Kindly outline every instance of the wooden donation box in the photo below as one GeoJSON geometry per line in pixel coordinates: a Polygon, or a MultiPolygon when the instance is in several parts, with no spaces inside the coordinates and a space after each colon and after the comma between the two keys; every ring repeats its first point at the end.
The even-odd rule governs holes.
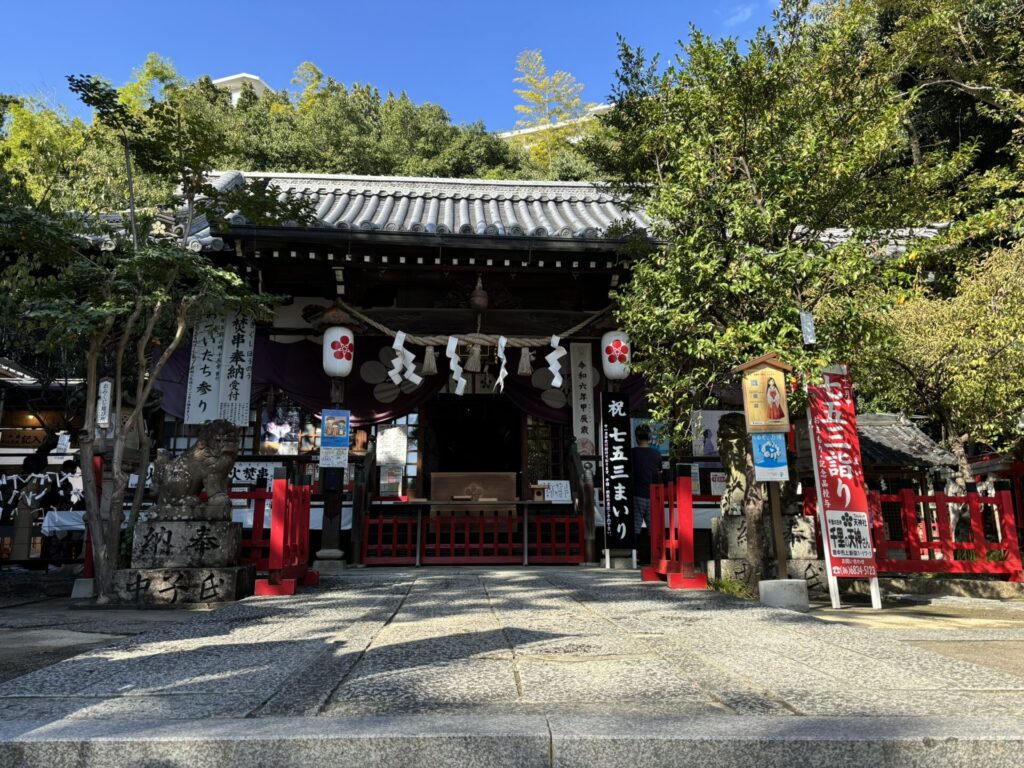
{"type": "Polygon", "coordinates": [[[500,512],[515,512],[517,478],[515,472],[437,472],[431,474],[431,498],[433,510],[450,513],[456,511],[469,511],[473,509],[471,502],[478,502],[489,511],[500,512]],[[511,502],[507,509],[496,504],[496,502],[511,502]],[[450,509],[438,502],[456,502],[450,509]]]}

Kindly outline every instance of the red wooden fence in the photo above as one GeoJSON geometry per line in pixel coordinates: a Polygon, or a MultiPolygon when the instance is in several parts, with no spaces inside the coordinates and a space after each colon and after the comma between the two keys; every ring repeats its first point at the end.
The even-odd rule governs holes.
{"type": "Polygon", "coordinates": [[[256,579],[255,594],[263,596],[294,595],[297,584],[314,585],[319,584],[319,573],[308,569],[309,547],[309,522],[311,489],[308,484],[292,484],[284,477],[275,477],[272,491],[229,492],[230,498],[250,500],[254,503],[253,525],[250,536],[242,541],[242,563],[254,563],[258,572],[266,572],[268,577],[256,579]],[[269,539],[264,537],[266,505],[267,500],[271,501],[271,526],[269,539]]]}
{"type": "Polygon", "coordinates": [[[582,516],[531,512],[526,518],[528,522],[527,552],[524,558],[524,514],[465,514],[421,512],[419,517],[411,511],[375,510],[366,515],[363,521],[362,562],[369,566],[400,565],[510,564],[576,564],[583,562],[585,554],[585,528],[582,516]]]}
{"type": "Polygon", "coordinates": [[[469,564],[523,564],[521,518],[515,515],[501,514],[464,515],[440,514],[425,516],[423,528],[423,550],[421,554],[421,563],[426,565],[469,564]]]}
{"type": "Polygon", "coordinates": [[[370,513],[364,517],[363,524],[361,561],[367,565],[415,565],[417,560],[416,556],[417,538],[417,519],[415,515],[389,514],[376,515],[370,513]]]}
{"type": "Polygon", "coordinates": [[[876,490],[869,491],[869,503],[872,514],[873,535],[879,572],[902,573],[984,574],[1010,577],[1011,581],[1024,581],[1012,496],[1008,483],[998,482],[993,496],[980,495],[972,483],[964,496],[947,496],[939,487],[930,495],[919,495],[913,488],[905,487],[894,493],[883,494],[876,490]],[[963,541],[957,541],[955,527],[951,521],[951,506],[959,514],[963,509],[969,518],[969,538],[963,541]],[[986,533],[985,516],[992,522],[991,539],[986,533]]]}
{"type": "Polygon", "coordinates": [[[663,484],[653,483],[650,488],[651,502],[651,542],[652,564],[641,569],[642,581],[665,581],[671,589],[706,589],[708,584],[706,575],[697,572],[694,566],[693,512],[692,479],[688,476],[681,476],[663,484]]]}

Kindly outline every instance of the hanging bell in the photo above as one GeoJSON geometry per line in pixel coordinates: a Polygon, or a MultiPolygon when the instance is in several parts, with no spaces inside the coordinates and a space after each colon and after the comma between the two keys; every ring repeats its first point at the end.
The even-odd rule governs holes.
{"type": "Polygon", "coordinates": [[[426,347],[424,354],[421,374],[426,375],[437,375],[436,358],[436,349],[431,345],[426,347]]]}
{"type": "Polygon", "coordinates": [[[521,350],[517,373],[522,376],[532,376],[532,367],[531,363],[532,355],[531,350],[524,346],[521,350]]]}

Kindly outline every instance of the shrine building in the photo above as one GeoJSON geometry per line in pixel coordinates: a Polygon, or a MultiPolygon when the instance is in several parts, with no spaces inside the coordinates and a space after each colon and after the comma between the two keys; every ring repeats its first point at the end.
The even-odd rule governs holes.
{"type": "MultiPolygon", "coordinates": [[[[327,517],[333,516],[331,489],[320,487],[320,417],[326,407],[351,413],[350,463],[343,477],[342,542],[347,560],[370,564],[489,563],[574,563],[593,558],[603,545],[594,507],[600,393],[611,388],[627,399],[631,417],[647,416],[642,383],[613,357],[622,378],[609,382],[603,369],[602,338],[615,330],[609,293],[627,277],[624,231],[643,234],[650,224],[644,215],[604,189],[585,183],[228,172],[215,174],[211,183],[223,190],[254,180],[313,201],[316,220],[304,226],[254,226],[237,215],[227,231],[214,231],[201,219],[190,236],[190,247],[207,252],[216,262],[237,265],[254,290],[286,297],[270,323],[258,325],[253,349],[248,424],[234,479],[237,484],[255,483],[281,465],[294,477],[308,477],[327,500],[327,517]],[[335,359],[323,345],[344,343],[345,374],[329,377],[323,361],[335,359]]],[[[164,420],[160,444],[182,451],[207,412],[188,414],[190,372],[195,360],[189,348],[179,350],[160,376],[164,420]]],[[[629,340],[613,336],[624,352],[629,340]]]]}

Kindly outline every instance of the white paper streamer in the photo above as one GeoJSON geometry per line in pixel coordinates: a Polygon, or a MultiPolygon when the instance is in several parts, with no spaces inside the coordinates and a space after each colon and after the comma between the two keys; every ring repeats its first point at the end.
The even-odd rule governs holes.
{"type": "Polygon", "coordinates": [[[392,347],[396,353],[392,363],[392,368],[388,375],[392,382],[397,385],[401,384],[402,378],[402,370],[405,364],[404,346],[406,334],[400,330],[396,335],[392,347]]]}
{"type": "Polygon", "coordinates": [[[451,370],[452,378],[456,383],[456,387],[455,394],[460,396],[464,394],[467,381],[462,375],[463,369],[460,363],[458,355],[458,340],[455,336],[450,336],[447,344],[446,355],[449,360],[451,370]]]}
{"type": "Polygon", "coordinates": [[[403,378],[417,386],[422,383],[422,379],[415,371],[415,357],[413,353],[405,348],[406,334],[400,331],[396,333],[392,348],[397,352],[392,363],[392,369],[388,374],[391,381],[397,385],[401,384],[403,378]]]}
{"type": "Polygon", "coordinates": [[[561,371],[560,359],[568,353],[565,348],[560,346],[560,340],[558,336],[552,335],[550,345],[554,350],[545,357],[552,375],[552,380],[551,387],[556,389],[561,387],[563,381],[561,371]]]}
{"type": "Polygon", "coordinates": [[[499,373],[494,388],[503,393],[504,389],[504,380],[508,374],[505,347],[506,349],[507,339],[500,335],[498,342],[496,353],[500,363],[499,373]]]}

